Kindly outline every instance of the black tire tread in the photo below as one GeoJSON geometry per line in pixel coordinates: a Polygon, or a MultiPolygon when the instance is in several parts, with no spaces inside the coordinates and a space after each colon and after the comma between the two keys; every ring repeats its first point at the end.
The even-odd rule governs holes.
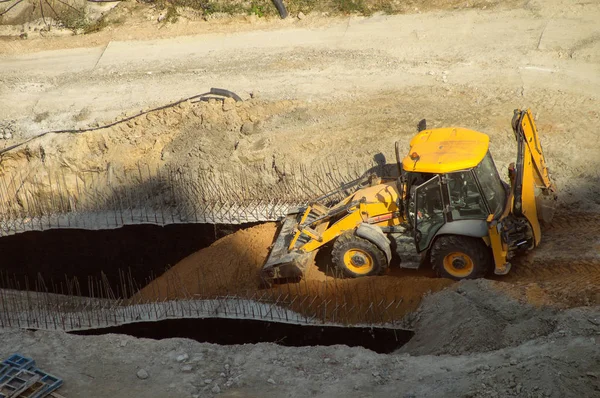
{"type": "Polygon", "coordinates": [[[493,258],[490,250],[481,239],[466,236],[452,235],[445,235],[437,238],[432,246],[430,255],[431,263],[437,274],[441,277],[457,280],[468,279],[476,279],[484,277],[491,267],[493,258]],[[443,259],[451,251],[460,251],[470,256],[474,264],[474,271],[468,276],[463,278],[455,277],[445,271],[443,264],[443,259]]]}
{"type": "Polygon", "coordinates": [[[341,235],[335,240],[331,254],[331,257],[336,266],[345,276],[354,278],[362,276],[369,276],[380,275],[384,273],[388,267],[388,262],[385,253],[373,243],[366,239],[356,236],[354,231],[347,231],[341,235]],[[352,248],[358,248],[372,253],[374,264],[373,271],[365,275],[357,275],[348,270],[343,264],[343,256],[345,252],[352,248]]]}

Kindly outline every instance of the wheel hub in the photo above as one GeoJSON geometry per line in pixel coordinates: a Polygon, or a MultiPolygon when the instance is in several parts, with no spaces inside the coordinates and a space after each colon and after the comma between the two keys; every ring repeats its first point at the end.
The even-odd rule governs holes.
{"type": "Polygon", "coordinates": [[[465,268],[466,264],[466,262],[463,257],[455,257],[452,262],[452,266],[456,269],[461,270],[465,268]]]}
{"type": "Polygon", "coordinates": [[[364,255],[360,254],[361,253],[356,253],[351,257],[351,261],[352,265],[357,266],[355,267],[360,267],[365,265],[367,261],[364,255]]]}
{"type": "Polygon", "coordinates": [[[474,265],[473,261],[470,256],[460,251],[454,251],[456,252],[451,252],[446,255],[443,260],[443,266],[446,271],[452,276],[456,278],[464,278],[468,277],[472,273],[474,269],[474,265]]]}
{"type": "Polygon", "coordinates": [[[374,261],[372,256],[368,251],[358,247],[354,247],[346,250],[343,256],[343,262],[342,266],[350,272],[356,276],[369,274],[373,270],[374,266],[374,261]]]}

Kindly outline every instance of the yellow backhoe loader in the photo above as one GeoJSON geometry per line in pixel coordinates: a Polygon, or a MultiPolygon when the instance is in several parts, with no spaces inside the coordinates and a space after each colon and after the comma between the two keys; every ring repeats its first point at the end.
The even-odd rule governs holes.
{"type": "Polygon", "coordinates": [[[506,275],[512,266],[509,260],[519,253],[535,248],[541,241],[540,221],[550,222],[556,205],[556,189],[550,178],[531,111],[515,110],[512,125],[517,143],[517,159],[508,169],[510,185],[503,182],[488,150],[489,138],[486,134],[462,128],[427,129],[424,120],[419,123],[419,132],[410,142],[408,154],[401,160],[400,144],[396,142],[396,156],[399,178],[385,179],[374,176],[344,199],[331,206],[324,205],[324,199],[318,199],[304,208],[294,210],[285,217],[262,271],[263,282],[271,283],[275,280],[301,277],[319,249],[332,242],[331,260],[348,278],[383,274],[393,260],[404,268],[418,268],[425,265],[432,266],[440,276],[457,280],[483,277],[492,270],[498,275],[506,275]]]}

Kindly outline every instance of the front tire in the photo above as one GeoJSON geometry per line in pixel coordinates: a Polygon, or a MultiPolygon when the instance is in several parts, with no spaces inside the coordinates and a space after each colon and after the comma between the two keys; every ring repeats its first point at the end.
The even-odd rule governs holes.
{"type": "Polygon", "coordinates": [[[482,239],[463,236],[449,235],[437,238],[432,247],[431,252],[431,262],[438,275],[442,277],[457,280],[482,278],[491,268],[493,259],[490,248],[484,243],[482,239]]]}
{"type": "Polygon", "coordinates": [[[345,276],[354,278],[358,277],[380,275],[386,271],[388,264],[385,253],[373,243],[357,236],[352,232],[346,232],[338,237],[333,246],[332,255],[332,259],[337,268],[342,271],[345,276]]]}

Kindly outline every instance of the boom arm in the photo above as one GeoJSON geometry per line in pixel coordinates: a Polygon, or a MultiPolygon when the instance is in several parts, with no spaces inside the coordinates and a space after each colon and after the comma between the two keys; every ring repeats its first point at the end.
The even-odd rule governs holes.
{"type": "Polygon", "coordinates": [[[525,111],[517,109],[514,114],[512,125],[518,147],[516,167],[512,166],[509,171],[513,187],[513,202],[512,211],[515,215],[526,217],[532,227],[536,247],[541,238],[540,220],[549,222],[551,218],[556,199],[555,187],[549,176],[537,130],[532,114],[529,109],[525,111]]]}

